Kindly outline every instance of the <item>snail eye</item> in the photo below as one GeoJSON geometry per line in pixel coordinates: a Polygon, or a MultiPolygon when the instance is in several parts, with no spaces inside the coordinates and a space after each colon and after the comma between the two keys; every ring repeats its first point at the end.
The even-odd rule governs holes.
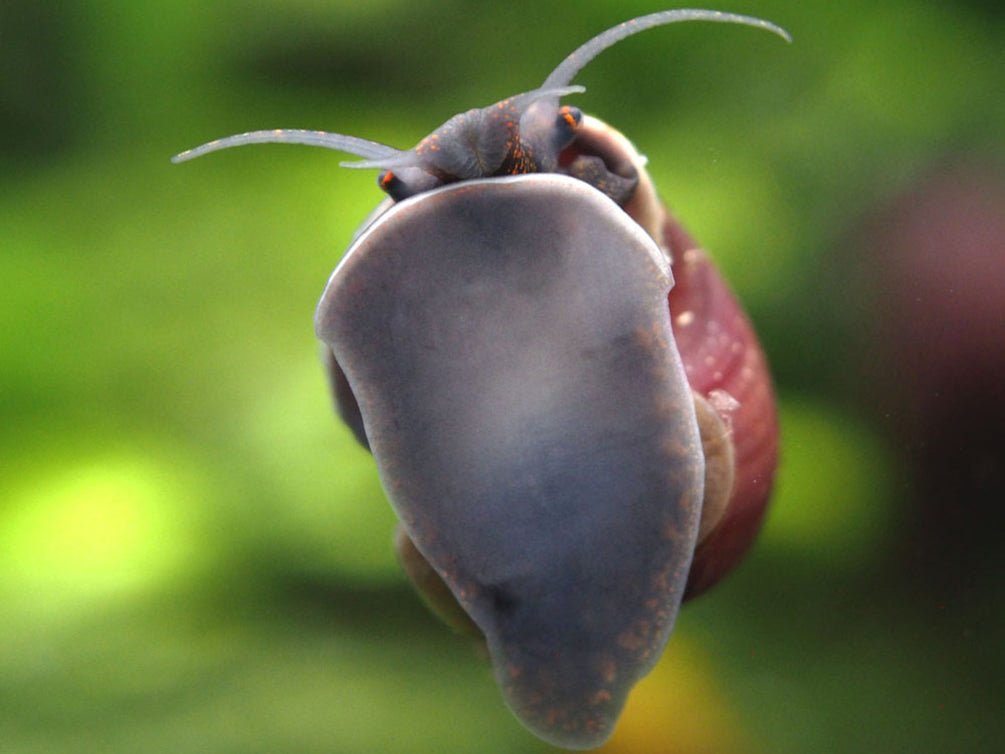
{"type": "Polygon", "coordinates": [[[442,175],[436,175],[422,168],[410,166],[403,166],[399,170],[393,171],[389,169],[382,170],[377,177],[378,186],[396,202],[400,201],[436,188],[450,181],[442,175]]]}
{"type": "Polygon", "coordinates": [[[571,106],[562,106],[559,111],[555,123],[555,139],[558,149],[563,149],[571,144],[575,138],[582,121],[582,113],[579,108],[571,106]]]}
{"type": "Polygon", "coordinates": [[[397,201],[407,198],[409,193],[405,184],[395,173],[389,170],[383,170],[378,175],[378,184],[381,189],[391,197],[397,201]]]}

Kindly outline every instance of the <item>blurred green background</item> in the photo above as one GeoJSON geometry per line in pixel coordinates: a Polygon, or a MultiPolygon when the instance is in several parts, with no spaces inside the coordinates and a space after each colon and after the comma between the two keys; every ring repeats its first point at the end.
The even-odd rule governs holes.
{"type": "MultiPolygon", "coordinates": [[[[486,665],[470,647],[437,624],[407,587],[391,552],[392,517],[371,461],[333,417],[312,328],[312,307],[354,228],[380,198],[372,172],[340,170],[338,153],[265,145],[172,166],[170,155],[218,136],[263,127],[334,129],[407,148],[454,113],[532,88],[574,47],[609,25],[662,7],[652,2],[271,1],[4,0],[0,22],[0,751],[26,752],[547,752],[505,710],[486,665]]],[[[743,566],[718,588],[684,609],[664,661],[633,694],[610,752],[1000,751],[1005,706],[1000,505],[1003,493],[1002,247],[1005,26],[999,3],[904,0],[787,3],[746,0],[721,8],[768,17],[793,33],[793,46],[748,28],[688,24],[650,31],[606,52],[577,77],[588,89],[575,103],[624,130],[646,154],[660,192],[722,266],[758,326],[777,375],[784,439],[778,490],[763,536],[743,566]],[[920,327],[926,316],[945,332],[936,340],[920,327]]]]}

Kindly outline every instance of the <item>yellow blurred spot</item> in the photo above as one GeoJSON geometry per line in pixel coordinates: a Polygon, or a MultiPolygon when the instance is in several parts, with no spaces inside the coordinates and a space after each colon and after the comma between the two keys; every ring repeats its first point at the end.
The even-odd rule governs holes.
{"type": "Polygon", "coordinates": [[[612,737],[607,744],[596,751],[600,754],[729,754],[733,752],[754,752],[760,749],[743,729],[726,697],[718,687],[710,666],[693,646],[677,635],[673,637],[664,655],[656,667],[633,691],[612,737]]]}
{"type": "Polygon", "coordinates": [[[6,588],[13,588],[16,597],[28,602],[45,603],[129,592],[161,582],[191,563],[193,540],[185,495],[180,495],[172,470],[145,460],[113,459],[72,467],[24,485],[8,498],[5,517],[0,520],[0,571],[6,588]]]}

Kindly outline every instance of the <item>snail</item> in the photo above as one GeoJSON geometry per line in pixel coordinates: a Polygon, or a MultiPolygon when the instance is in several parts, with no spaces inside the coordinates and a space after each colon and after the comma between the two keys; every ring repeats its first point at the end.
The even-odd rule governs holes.
{"type": "Polygon", "coordinates": [[[364,158],[343,166],[379,169],[378,184],[389,196],[363,224],[327,283],[314,317],[338,410],[357,438],[371,450],[387,497],[400,519],[397,549],[408,576],[441,617],[484,638],[501,693],[518,719],[537,736],[565,748],[594,748],[609,738],[632,686],[654,666],[669,638],[681,601],[707,590],[739,561],[755,537],[766,508],[777,461],[778,431],[770,373],[752,325],[714,266],[659,201],[643,158],[620,132],[560,100],[585,89],[570,82],[601,51],[638,31],[682,20],[716,21],[759,27],[789,39],[787,32],[764,20],[713,11],[669,10],[629,20],[592,38],[564,59],[537,88],[453,117],[408,151],[343,134],[300,130],[255,131],[214,141],[175,156],[177,162],[245,143],[286,142],[327,147],[364,158]]]}

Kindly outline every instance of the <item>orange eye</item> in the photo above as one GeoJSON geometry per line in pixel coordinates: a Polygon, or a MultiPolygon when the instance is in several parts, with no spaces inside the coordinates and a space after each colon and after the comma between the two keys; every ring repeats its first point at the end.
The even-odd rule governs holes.
{"type": "Polygon", "coordinates": [[[572,106],[562,106],[559,110],[555,123],[556,141],[560,149],[567,147],[574,140],[582,121],[582,113],[580,109],[572,106]]]}
{"type": "Polygon", "coordinates": [[[559,118],[565,122],[566,126],[569,130],[574,131],[578,129],[582,120],[582,113],[578,108],[571,106],[563,106],[559,112],[559,118]]]}

